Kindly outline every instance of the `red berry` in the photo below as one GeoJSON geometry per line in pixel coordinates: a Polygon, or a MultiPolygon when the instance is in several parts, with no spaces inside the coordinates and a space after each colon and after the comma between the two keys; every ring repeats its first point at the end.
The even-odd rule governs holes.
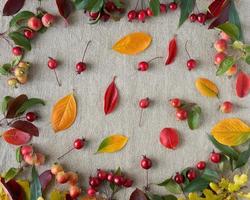
{"type": "Polygon", "coordinates": [[[14,56],[21,56],[23,52],[22,48],[18,46],[16,46],[12,48],[12,52],[14,56]]]}
{"type": "Polygon", "coordinates": [[[187,62],[187,66],[188,70],[192,70],[192,69],[196,68],[197,64],[196,60],[192,59],[189,59],[187,62]]]}
{"type": "Polygon", "coordinates": [[[147,108],[149,106],[150,102],[149,98],[143,98],[145,99],[141,99],[139,102],[139,107],[143,109],[147,108]]]}
{"type": "Polygon", "coordinates": [[[102,170],[98,169],[97,173],[97,177],[101,180],[103,181],[106,180],[108,175],[107,172],[102,170]]]}
{"type": "Polygon", "coordinates": [[[33,147],[30,145],[25,145],[21,147],[21,153],[23,156],[32,154],[33,152],[33,147]]]}
{"type": "Polygon", "coordinates": [[[113,173],[109,173],[107,176],[107,180],[112,183],[114,178],[114,177],[113,173]]]}
{"type": "Polygon", "coordinates": [[[38,31],[42,28],[43,24],[42,26],[42,21],[37,17],[34,16],[30,18],[29,19],[27,22],[27,26],[34,31],[38,31]]]}
{"type": "Polygon", "coordinates": [[[173,98],[175,99],[171,99],[170,102],[171,106],[175,108],[179,108],[181,105],[181,100],[178,98],[173,98]]]}
{"type": "Polygon", "coordinates": [[[165,13],[167,10],[167,5],[162,3],[160,5],[160,11],[161,13],[165,13]]]}
{"type": "Polygon", "coordinates": [[[145,22],[146,16],[146,11],[145,10],[141,10],[141,12],[140,10],[137,17],[139,21],[144,22],[145,22]]]}
{"type": "Polygon", "coordinates": [[[202,13],[199,13],[197,16],[197,21],[202,24],[205,24],[206,20],[206,14],[202,13]]]}
{"type": "Polygon", "coordinates": [[[95,19],[99,16],[99,12],[89,12],[89,16],[93,19],[95,19]]]}
{"type": "Polygon", "coordinates": [[[149,67],[149,63],[145,61],[140,62],[138,64],[138,68],[136,68],[140,71],[147,71],[149,67]]]}
{"type": "Polygon", "coordinates": [[[188,112],[184,109],[177,109],[176,114],[176,118],[179,120],[186,120],[188,116],[188,112]]]}
{"type": "Polygon", "coordinates": [[[34,38],[35,34],[32,30],[24,30],[24,35],[27,39],[31,39],[34,38]]]}
{"type": "Polygon", "coordinates": [[[133,184],[133,180],[129,179],[126,179],[123,184],[124,187],[128,188],[132,186],[133,184]]]}
{"type": "Polygon", "coordinates": [[[33,112],[29,112],[25,114],[27,115],[25,116],[27,121],[32,122],[36,120],[37,119],[37,115],[33,112]]]}
{"type": "Polygon", "coordinates": [[[176,2],[171,2],[169,5],[170,10],[174,11],[175,10],[176,10],[178,6],[176,2]]]}
{"type": "Polygon", "coordinates": [[[100,180],[96,177],[90,177],[89,180],[89,185],[95,188],[96,187],[97,187],[101,184],[100,180]]]}
{"type": "Polygon", "coordinates": [[[152,16],[154,15],[151,9],[149,8],[147,8],[146,11],[147,16],[151,17],[152,16]]]}
{"type": "Polygon", "coordinates": [[[220,65],[221,62],[225,59],[227,55],[223,52],[220,52],[216,54],[215,53],[214,62],[216,65],[220,65]]]}
{"type": "Polygon", "coordinates": [[[121,176],[115,175],[113,179],[113,182],[117,185],[123,185],[124,181],[124,178],[121,176]]]}
{"type": "Polygon", "coordinates": [[[74,142],[73,147],[74,145],[74,148],[78,150],[83,148],[85,144],[85,139],[76,139],[74,142]]]}
{"type": "Polygon", "coordinates": [[[57,60],[52,58],[49,58],[48,63],[47,63],[49,68],[52,69],[52,70],[57,68],[58,64],[57,60]]]}
{"type": "Polygon", "coordinates": [[[219,153],[217,153],[213,151],[210,155],[210,158],[211,162],[216,163],[220,163],[221,161],[221,154],[219,153]]]}
{"type": "Polygon", "coordinates": [[[106,13],[102,13],[101,18],[101,20],[105,22],[109,20],[110,19],[110,15],[106,13]]]}
{"type": "Polygon", "coordinates": [[[105,8],[108,12],[112,12],[116,10],[117,8],[114,3],[115,2],[109,1],[105,3],[105,8]]]}
{"type": "Polygon", "coordinates": [[[224,113],[231,113],[233,110],[233,105],[230,101],[227,101],[223,102],[223,103],[220,107],[220,111],[224,113]]]}
{"type": "Polygon", "coordinates": [[[76,65],[76,72],[79,74],[86,70],[87,66],[86,67],[86,63],[82,62],[78,62],[76,65]]]}
{"type": "Polygon", "coordinates": [[[184,176],[178,173],[177,172],[174,178],[174,179],[177,184],[181,184],[184,183],[184,176]]]}
{"type": "Polygon", "coordinates": [[[197,19],[197,15],[193,13],[193,15],[192,13],[189,17],[190,22],[195,22],[197,19]]]}
{"type": "Polygon", "coordinates": [[[87,190],[87,194],[91,197],[94,197],[96,193],[96,190],[95,189],[91,187],[92,188],[88,188],[87,190]]]}
{"type": "Polygon", "coordinates": [[[197,169],[202,170],[204,170],[206,167],[206,162],[205,161],[201,161],[196,164],[197,169]]]}
{"type": "Polygon", "coordinates": [[[195,170],[194,169],[190,169],[187,173],[187,177],[189,180],[190,181],[191,181],[197,178],[197,175],[195,170]]]}
{"type": "Polygon", "coordinates": [[[55,20],[55,16],[49,13],[45,13],[47,14],[44,14],[41,20],[43,25],[46,27],[50,27],[54,22],[55,20]]]}
{"type": "Polygon", "coordinates": [[[136,20],[137,14],[138,13],[134,10],[132,10],[128,12],[127,16],[129,20],[129,22],[132,22],[135,18],[136,20]]]}
{"type": "Polygon", "coordinates": [[[143,156],[143,159],[141,161],[141,166],[142,168],[147,170],[151,168],[152,167],[152,163],[151,159],[150,159],[145,156],[143,156]]]}

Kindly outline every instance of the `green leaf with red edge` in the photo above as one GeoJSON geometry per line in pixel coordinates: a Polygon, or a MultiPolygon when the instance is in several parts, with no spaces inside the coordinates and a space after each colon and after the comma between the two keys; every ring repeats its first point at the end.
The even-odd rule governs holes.
{"type": "Polygon", "coordinates": [[[186,20],[190,14],[193,10],[195,6],[196,2],[196,0],[180,0],[180,5],[181,13],[179,21],[179,26],[178,24],[179,28],[186,20]]]}
{"type": "Polygon", "coordinates": [[[28,100],[28,98],[25,94],[21,94],[23,95],[20,95],[14,99],[10,100],[8,104],[7,112],[5,117],[8,118],[12,118],[16,117],[16,113],[18,109],[22,106],[22,104],[28,100]]]}
{"type": "Polygon", "coordinates": [[[30,134],[32,136],[39,136],[39,132],[37,127],[30,122],[21,120],[18,120],[14,122],[9,126],[11,127],[19,130],[26,133],[30,134]]]}
{"type": "Polygon", "coordinates": [[[10,129],[4,132],[2,136],[5,141],[10,144],[16,145],[19,146],[17,145],[22,145],[26,144],[30,141],[32,137],[31,135],[27,133],[14,128],[10,129]]]}
{"type": "Polygon", "coordinates": [[[225,6],[229,4],[229,0],[215,0],[209,5],[208,10],[208,12],[214,17],[216,17],[220,15],[223,10],[225,6]]]}
{"type": "Polygon", "coordinates": [[[158,16],[160,12],[160,4],[159,0],[150,0],[149,2],[149,6],[152,11],[154,16],[158,16]]]}
{"type": "Polygon", "coordinates": [[[10,32],[8,35],[14,42],[16,45],[20,46],[26,50],[30,51],[31,49],[31,44],[30,40],[27,39],[22,33],[18,32],[10,32]]]}
{"type": "Polygon", "coordinates": [[[229,16],[229,22],[230,22],[238,27],[240,35],[239,38],[239,40],[243,40],[243,34],[240,20],[237,10],[235,6],[235,5],[234,1],[230,1],[229,16]]]}

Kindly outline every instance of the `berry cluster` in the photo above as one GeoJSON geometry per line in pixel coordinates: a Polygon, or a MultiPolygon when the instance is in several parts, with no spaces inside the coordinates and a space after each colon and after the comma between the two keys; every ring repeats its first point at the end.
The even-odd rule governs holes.
{"type": "Polygon", "coordinates": [[[193,22],[191,23],[196,22],[197,22],[201,24],[205,25],[205,24],[207,20],[207,15],[204,13],[201,12],[197,14],[195,13],[190,14],[189,18],[190,22],[193,22]]]}
{"type": "MultiPolygon", "coordinates": [[[[98,169],[96,175],[97,176],[91,177],[93,176],[89,177],[89,188],[87,189],[87,193],[90,197],[94,197],[98,191],[98,188],[100,188],[102,184],[108,183],[113,185],[116,188],[111,195],[112,197],[115,191],[116,192],[122,187],[128,188],[132,186],[133,184],[133,180],[129,178],[122,174],[120,170],[116,171],[117,172],[109,171],[110,172],[100,169],[98,169]]],[[[107,198],[109,198],[108,196],[107,198]]]]}
{"type": "Polygon", "coordinates": [[[24,160],[26,164],[30,165],[34,165],[38,166],[43,165],[45,161],[45,157],[44,154],[37,152],[35,152],[33,146],[31,145],[23,145],[25,146],[21,146],[20,151],[21,154],[23,159],[24,160]]]}
{"type": "Polygon", "coordinates": [[[188,117],[188,112],[183,105],[186,103],[184,102],[178,98],[174,98],[170,100],[170,103],[173,108],[176,108],[176,118],[179,120],[186,120],[188,117]]]}
{"type": "MultiPolygon", "coordinates": [[[[185,170],[181,172],[177,172],[173,179],[177,184],[183,184],[187,178],[188,181],[192,181],[195,180],[198,176],[202,174],[201,171],[206,169],[207,165],[208,164],[204,161],[199,161],[196,165],[196,169],[194,168],[188,168],[188,170],[185,170]]],[[[221,162],[221,154],[213,151],[210,155],[210,161],[215,164],[217,164],[221,162]]]]}
{"type": "MultiPolygon", "coordinates": [[[[137,9],[138,7],[139,0],[138,0],[136,5],[135,9],[129,11],[127,15],[129,23],[135,20],[137,20],[144,23],[147,17],[151,17],[155,15],[150,7],[145,8],[145,9],[143,8],[144,0],[140,0],[142,1],[142,7],[141,9],[137,9]]],[[[176,10],[178,8],[178,4],[176,2],[172,2],[167,5],[168,4],[162,3],[160,5],[160,13],[166,13],[168,8],[172,11],[176,10]]]]}
{"type": "Polygon", "coordinates": [[[68,183],[69,185],[69,194],[72,199],[75,199],[80,196],[81,192],[81,189],[78,185],[77,187],[78,181],[78,177],[77,173],[71,171],[65,172],[63,168],[60,164],[56,163],[52,165],[51,169],[51,173],[55,176],[57,183],[62,184],[68,183]]]}

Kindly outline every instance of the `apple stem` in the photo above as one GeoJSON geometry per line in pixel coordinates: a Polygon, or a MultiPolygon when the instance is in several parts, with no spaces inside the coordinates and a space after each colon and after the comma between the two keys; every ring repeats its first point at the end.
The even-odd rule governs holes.
{"type": "Polygon", "coordinates": [[[91,42],[91,41],[90,39],[87,43],[86,47],[85,47],[82,59],[82,63],[84,61],[85,55],[87,51],[88,47],[91,42]]]}

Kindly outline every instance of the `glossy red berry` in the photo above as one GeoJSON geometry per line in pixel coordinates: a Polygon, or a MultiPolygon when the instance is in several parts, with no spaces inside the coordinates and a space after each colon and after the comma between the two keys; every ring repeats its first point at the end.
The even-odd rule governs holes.
{"type": "Polygon", "coordinates": [[[109,20],[110,19],[110,15],[106,13],[102,13],[101,18],[101,20],[105,22],[109,20]]]}
{"type": "Polygon", "coordinates": [[[167,5],[163,3],[161,3],[160,6],[160,12],[162,13],[166,13],[167,9],[167,5]]]}
{"type": "Polygon", "coordinates": [[[197,169],[202,170],[204,170],[206,167],[206,162],[205,161],[201,161],[196,164],[197,169]]]}
{"type": "Polygon", "coordinates": [[[131,22],[135,19],[137,18],[137,12],[134,10],[130,10],[132,11],[129,11],[127,15],[129,23],[130,22],[131,22]]]}
{"type": "Polygon", "coordinates": [[[23,53],[23,51],[21,47],[17,46],[16,46],[12,48],[12,52],[14,56],[21,56],[23,53]]]}
{"type": "Polygon", "coordinates": [[[194,169],[190,169],[187,173],[187,179],[188,177],[189,181],[192,181],[197,178],[197,174],[195,170],[194,169]]]}
{"type": "Polygon", "coordinates": [[[105,9],[109,12],[114,12],[117,8],[115,4],[113,3],[115,2],[109,1],[105,3],[105,9]]]}
{"type": "Polygon", "coordinates": [[[197,21],[202,24],[205,24],[206,20],[206,14],[202,13],[199,13],[197,16],[197,21]]]}
{"type": "Polygon", "coordinates": [[[221,154],[219,153],[217,153],[213,151],[210,155],[210,158],[211,162],[216,163],[220,163],[221,161],[221,154]]]}
{"type": "Polygon", "coordinates": [[[107,181],[108,181],[112,183],[114,178],[114,174],[113,173],[109,173],[107,176],[107,181]]]}
{"type": "Polygon", "coordinates": [[[150,104],[150,102],[149,98],[143,98],[145,99],[141,99],[139,102],[139,107],[143,109],[147,108],[150,104]]]}
{"type": "Polygon", "coordinates": [[[34,31],[30,30],[24,30],[24,36],[28,39],[33,39],[35,35],[34,31]]]}
{"type": "Polygon", "coordinates": [[[27,121],[32,122],[36,120],[37,119],[37,115],[33,112],[29,112],[25,114],[27,115],[25,116],[27,121]]]}
{"type": "Polygon", "coordinates": [[[97,171],[97,177],[102,181],[106,180],[108,175],[106,171],[99,169],[97,171]]]}
{"type": "Polygon", "coordinates": [[[89,185],[94,188],[99,186],[101,183],[101,181],[96,177],[90,177],[89,180],[89,185]]]}
{"type": "Polygon", "coordinates": [[[76,139],[74,142],[74,148],[78,150],[83,148],[85,144],[85,139],[76,139]]]}
{"type": "Polygon", "coordinates": [[[184,183],[184,178],[185,180],[184,176],[179,173],[176,173],[175,178],[174,176],[174,180],[177,184],[181,184],[184,183]]]}
{"type": "Polygon", "coordinates": [[[149,157],[143,156],[143,159],[141,161],[141,166],[142,168],[147,170],[151,168],[152,167],[152,163],[151,159],[147,158],[149,157]]]}
{"type": "Polygon", "coordinates": [[[171,2],[169,5],[170,10],[174,11],[175,10],[176,10],[178,6],[176,2],[171,2]]]}
{"type": "Polygon", "coordinates": [[[124,187],[129,188],[133,185],[133,180],[130,179],[126,179],[123,184],[124,187]]]}
{"type": "Polygon", "coordinates": [[[115,175],[113,179],[113,181],[115,184],[120,186],[123,185],[124,181],[125,181],[124,177],[117,175],[115,175]]]}
{"type": "Polygon", "coordinates": [[[87,67],[86,64],[87,63],[82,62],[78,62],[76,65],[76,71],[79,75],[80,74],[84,71],[85,71],[87,67]]]}
{"type": "Polygon", "coordinates": [[[226,101],[221,104],[223,105],[220,105],[220,111],[223,113],[231,113],[233,111],[233,107],[234,107],[233,103],[229,101],[226,101]]]}
{"type": "Polygon", "coordinates": [[[196,68],[197,66],[197,61],[193,59],[189,59],[187,62],[187,66],[188,70],[191,70],[196,68]]]}
{"type": "Polygon", "coordinates": [[[141,10],[141,12],[140,10],[137,17],[139,21],[144,22],[145,22],[146,17],[147,15],[146,16],[146,11],[145,10],[141,10]]]}
{"type": "Polygon", "coordinates": [[[136,68],[140,71],[147,71],[149,67],[149,63],[145,61],[140,62],[138,64],[138,68],[136,68]]]}
{"type": "Polygon", "coordinates": [[[90,18],[94,20],[95,18],[96,20],[99,15],[99,12],[89,12],[89,14],[90,18]]]}
{"type": "Polygon", "coordinates": [[[147,8],[146,11],[147,16],[151,17],[152,16],[154,15],[151,9],[149,8],[147,8]]]}
{"type": "Polygon", "coordinates": [[[94,197],[97,191],[93,188],[91,187],[87,189],[87,193],[90,197],[94,197]]]}
{"type": "Polygon", "coordinates": [[[179,108],[181,105],[181,100],[178,98],[173,98],[175,99],[171,99],[170,102],[171,106],[175,108],[179,108]]]}
{"type": "Polygon", "coordinates": [[[49,68],[53,70],[57,68],[58,64],[57,60],[52,58],[49,58],[48,63],[47,63],[49,68]]]}
{"type": "Polygon", "coordinates": [[[197,15],[193,13],[193,15],[192,13],[189,17],[190,22],[195,22],[197,19],[197,15]]]}
{"type": "Polygon", "coordinates": [[[176,118],[179,120],[186,120],[188,116],[188,112],[184,109],[177,109],[176,112],[176,118]]]}

